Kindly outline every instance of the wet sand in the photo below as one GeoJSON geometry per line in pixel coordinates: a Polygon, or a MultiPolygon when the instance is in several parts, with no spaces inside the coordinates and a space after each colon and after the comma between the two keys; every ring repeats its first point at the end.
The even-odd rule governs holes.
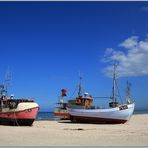
{"type": "Polygon", "coordinates": [[[0,125],[0,130],[1,134],[0,139],[0,146],[148,146],[148,114],[144,114],[140,115],[133,115],[130,121],[124,124],[82,124],[72,123],[69,121],[35,121],[31,127],[13,126],[6,126],[0,125]]]}

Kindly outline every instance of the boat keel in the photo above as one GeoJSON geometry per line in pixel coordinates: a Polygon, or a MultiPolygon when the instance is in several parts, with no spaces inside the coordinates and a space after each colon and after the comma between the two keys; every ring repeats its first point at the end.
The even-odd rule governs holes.
{"type": "Polygon", "coordinates": [[[102,118],[91,117],[77,116],[70,116],[70,120],[73,122],[88,123],[98,123],[102,124],[100,123],[105,124],[103,123],[107,124],[105,123],[110,124],[122,124],[128,121],[126,120],[116,119],[102,118]]]}
{"type": "Polygon", "coordinates": [[[4,118],[0,118],[0,125],[5,125],[18,126],[31,126],[33,124],[34,120],[35,119],[12,119],[4,118]]]}

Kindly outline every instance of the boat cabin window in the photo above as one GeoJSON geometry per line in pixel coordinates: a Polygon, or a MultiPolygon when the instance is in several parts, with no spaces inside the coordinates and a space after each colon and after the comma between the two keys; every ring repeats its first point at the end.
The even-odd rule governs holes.
{"type": "Polygon", "coordinates": [[[87,97],[83,98],[85,97],[80,97],[82,98],[77,98],[76,100],[76,104],[79,105],[87,106],[85,107],[88,108],[91,106],[92,106],[92,99],[87,97]]]}

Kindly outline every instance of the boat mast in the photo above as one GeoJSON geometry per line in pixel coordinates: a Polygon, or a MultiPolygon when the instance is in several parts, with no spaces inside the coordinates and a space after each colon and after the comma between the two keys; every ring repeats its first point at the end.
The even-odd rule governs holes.
{"type": "Polygon", "coordinates": [[[131,91],[131,82],[130,84],[127,80],[127,87],[126,94],[127,98],[131,98],[130,89],[131,91]]]}
{"type": "Polygon", "coordinates": [[[112,95],[113,99],[113,102],[116,102],[116,72],[117,64],[114,63],[113,76],[113,84],[112,91],[113,95],[112,93],[113,97],[112,95]]]}
{"type": "Polygon", "coordinates": [[[80,76],[79,88],[78,92],[78,96],[82,96],[82,87],[81,86],[82,76],[80,76]]]}
{"type": "Polygon", "coordinates": [[[66,95],[67,91],[66,89],[61,89],[61,90],[60,103],[64,103],[64,96],[67,96],[67,93],[66,95]]]}
{"type": "Polygon", "coordinates": [[[3,99],[3,96],[5,92],[4,87],[4,85],[2,83],[0,86],[0,99],[3,99]]]}
{"type": "Polygon", "coordinates": [[[59,99],[59,101],[61,104],[64,103],[64,99],[62,95],[61,95],[59,99]]]}
{"type": "Polygon", "coordinates": [[[132,102],[131,95],[131,84],[128,80],[127,82],[126,95],[126,101],[127,103],[131,103],[132,102]]]}
{"type": "Polygon", "coordinates": [[[5,94],[6,92],[5,96],[8,97],[8,86],[10,85],[11,77],[10,71],[8,66],[8,69],[5,75],[5,94]]]}

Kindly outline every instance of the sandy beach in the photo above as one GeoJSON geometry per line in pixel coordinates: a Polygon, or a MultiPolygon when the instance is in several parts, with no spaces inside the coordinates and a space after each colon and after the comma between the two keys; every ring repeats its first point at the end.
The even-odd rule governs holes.
{"type": "Polygon", "coordinates": [[[1,133],[0,140],[0,146],[148,146],[148,116],[147,114],[143,114],[141,115],[133,115],[130,121],[124,124],[80,124],[72,123],[69,121],[35,121],[33,125],[34,126],[29,127],[13,126],[5,126],[1,125],[0,128],[1,133]]]}

